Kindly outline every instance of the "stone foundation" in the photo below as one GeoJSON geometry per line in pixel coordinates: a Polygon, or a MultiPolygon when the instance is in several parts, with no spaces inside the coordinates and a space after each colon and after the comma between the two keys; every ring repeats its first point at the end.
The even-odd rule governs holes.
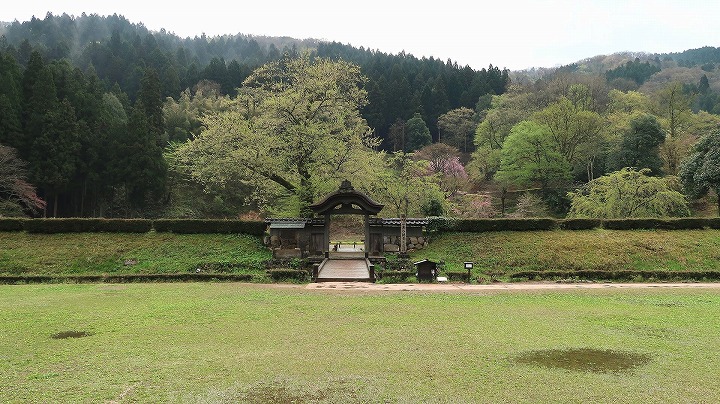
{"type": "Polygon", "coordinates": [[[274,250],[273,248],[273,257],[276,258],[302,258],[302,253],[300,249],[301,248],[283,249],[279,248],[275,248],[274,250]]]}
{"type": "MultiPolygon", "coordinates": [[[[383,246],[385,252],[400,252],[400,237],[392,235],[388,236],[387,235],[383,237],[384,244],[384,248],[383,246]]],[[[421,250],[428,246],[428,241],[426,237],[407,237],[407,250],[421,250]]]]}

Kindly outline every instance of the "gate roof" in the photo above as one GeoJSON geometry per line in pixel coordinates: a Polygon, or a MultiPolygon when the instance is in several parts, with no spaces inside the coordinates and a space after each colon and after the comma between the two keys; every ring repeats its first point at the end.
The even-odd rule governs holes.
{"type": "Polygon", "coordinates": [[[321,215],[334,213],[343,214],[364,214],[377,215],[381,210],[385,206],[374,201],[367,195],[354,189],[349,180],[344,180],[337,191],[329,194],[322,200],[310,206],[314,213],[321,215]],[[353,208],[354,205],[359,208],[353,208]],[[340,209],[336,209],[339,205],[340,209]]]}

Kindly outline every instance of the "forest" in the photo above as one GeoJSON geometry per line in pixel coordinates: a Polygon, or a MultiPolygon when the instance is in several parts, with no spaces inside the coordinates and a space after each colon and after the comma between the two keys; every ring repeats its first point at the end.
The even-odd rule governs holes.
{"type": "Polygon", "coordinates": [[[306,215],[308,205],[347,178],[386,206],[384,215],[443,216],[470,218],[543,216],[566,217],[636,217],[712,215],[720,211],[717,195],[720,181],[720,50],[709,47],[672,54],[619,54],[595,57],[557,68],[513,72],[493,66],[478,70],[449,61],[380,52],[331,42],[236,35],[182,38],[162,30],[156,33],[119,15],[48,16],[0,25],[0,216],[91,217],[244,217],[306,215]]]}

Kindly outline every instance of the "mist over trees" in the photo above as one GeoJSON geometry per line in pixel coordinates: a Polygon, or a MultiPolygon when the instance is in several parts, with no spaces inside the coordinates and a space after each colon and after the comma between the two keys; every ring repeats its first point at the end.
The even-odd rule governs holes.
{"type": "Polygon", "coordinates": [[[596,57],[558,68],[511,72],[491,65],[479,71],[453,62],[378,51],[329,42],[235,35],[183,38],[162,30],[156,33],[119,15],[47,16],[0,26],[0,173],[8,178],[0,178],[0,215],[137,217],[233,217],[250,212],[278,215],[307,214],[306,205],[335,188],[344,177],[391,207],[394,214],[472,217],[518,217],[541,214],[558,216],[627,215],[661,216],[689,214],[680,200],[685,197],[693,214],[711,214],[707,206],[717,206],[715,158],[720,152],[714,138],[720,131],[720,50],[710,47],[666,55],[620,54],[596,57]],[[640,183],[649,199],[671,195],[676,208],[661,210],[662,203],[639,202],[653,209],[617,209],[610,213],[591,210],[607,191],[630,189],[640,183]]]}

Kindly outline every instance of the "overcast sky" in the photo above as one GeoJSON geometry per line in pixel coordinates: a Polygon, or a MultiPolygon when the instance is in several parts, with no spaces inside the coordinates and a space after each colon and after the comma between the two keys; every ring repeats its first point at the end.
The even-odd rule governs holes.
{"type": "Polygon", "coordinates": [[[83,12],[103,15],[120,14],[135,23],[141,22],[151,30],[165,29],[183,37],[199,35],[242,34],[324,39],[392,53],[403,51],[419,57],[432,57],[451,60],[478,69],[492,65],[514,70],[532,67],[549,67],[566,64],[597,55],[626,51],[659,53],[680,51],[705,46],[720,46],[720,0],[547,0],[469,1],[447,0],[428,3],[369,0],[352,2],[323,0],[227,1],[210,0],[187,2],[177,1],[33,0],[10,0],[0,6],[0,21],[27,21],[33,16],[43,19],[46,13],[79,15],[83,12]]]}

